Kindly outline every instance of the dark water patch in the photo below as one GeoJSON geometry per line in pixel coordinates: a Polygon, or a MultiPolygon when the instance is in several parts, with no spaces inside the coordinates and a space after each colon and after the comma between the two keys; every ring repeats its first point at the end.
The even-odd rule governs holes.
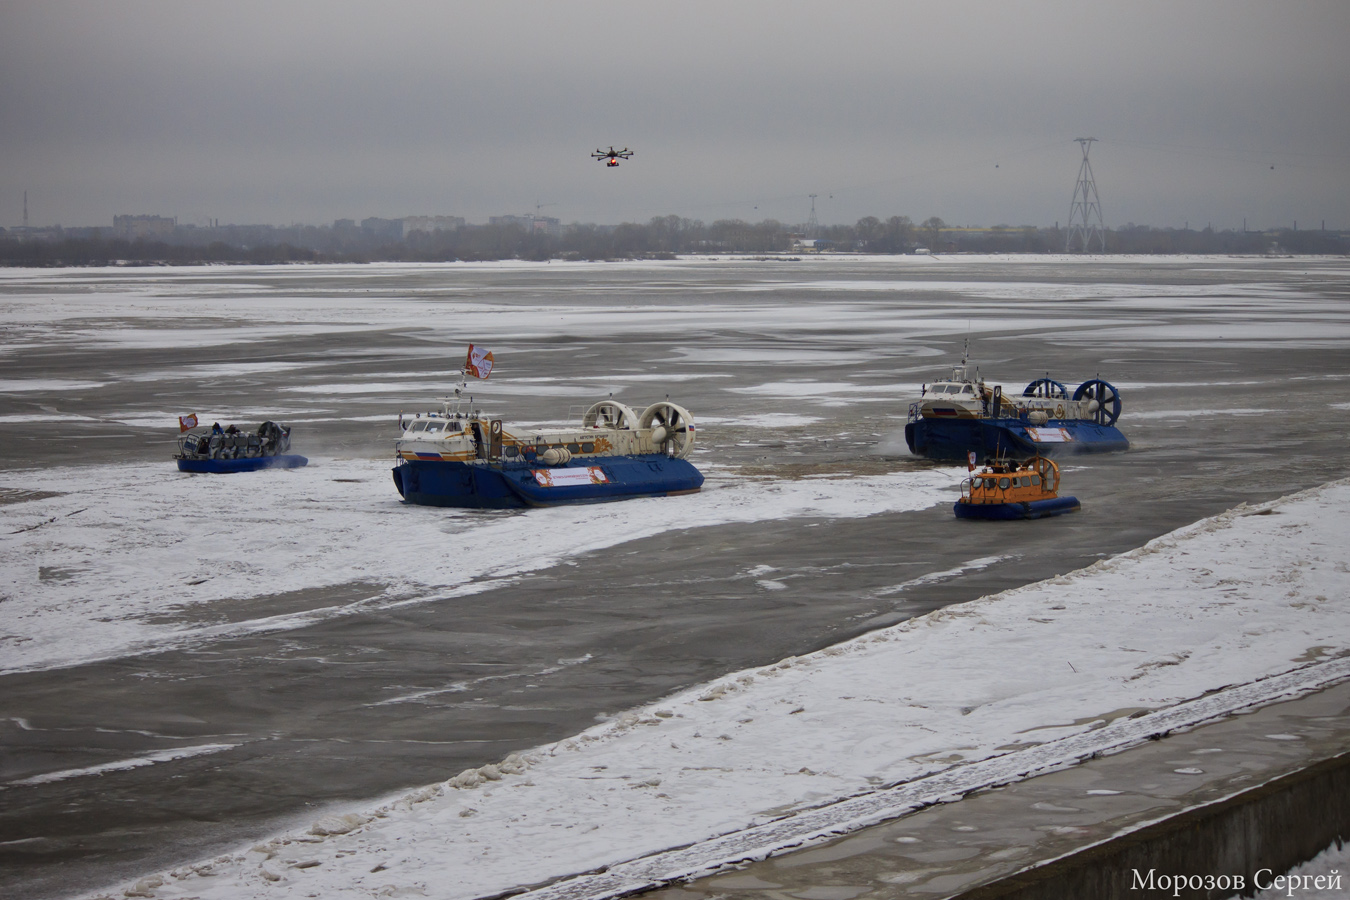
{"type": "MultiPolygon", "coordinates": [[[[318,588],[309,588],[245,598],[213,599],[208,603],[185,603],[170,606],[138,620],[148,625],[177,625],[194,627],[252,622],[313,611],[346,607],[383,597],[387,590],[381,585],[365,582],[354,582],[349,584],[318,588]]],[[[189,579],[184,582],[186,586],[209,584],[211,579],[189,579]]]]}
{"type": "Polygon", "coordinates": [[[0,488],[0,506],[11,505],[30,501],[39,500],[62,496],[64,492],[43,490],[31,490],[15,488],[0,488]]]}

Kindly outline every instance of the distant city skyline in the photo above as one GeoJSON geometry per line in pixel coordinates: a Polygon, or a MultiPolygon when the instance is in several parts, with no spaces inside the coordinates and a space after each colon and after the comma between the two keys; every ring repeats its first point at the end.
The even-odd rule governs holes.
{"type": "Polygon", "coordinates": [[[762,0],[656,6],[409,3],[381,10],[356,3],[186,5],[153,0],[105,6],[54,1],[0,7],[0,226],[20,225],[26,189],[30,226],[109,226],[116,215],[162,215],[186,224],[324,224],[367,217],[452,216],[483,224],[494,216],[540,214],[568,222],[645,222],[656,216],[805,223],[813,194],[821,224],[898,215],[970,225],[1049,226],[1067,220],[1081,153],[1073,138],[1088,134],[1106,226],[1281,227],[1350,228],[1350,53],[1350,3],[1277,4],[1224,0],[1096,6],[1064,2],[929,4],[858,2],[835,6],[762,0]],[[633,159],[610,169],[589,155],[611,145],[634,149],[633,159]]]}
{"type": "MultiPolygon", "coordinates": [[[[41,232],[102,233],[107,237],[129,237],[135,239],[157,239],[182,228],[208,230],[217,229],[264,228],[282,231],[290,229],[373,229],[372,223],[397,227],[397,237],[403,238],[415,231],[427,232],[488,225],[521,226],[524,230],[557,234],[574,226],[593,226],[611,228],[626,224],[646,225],[653,219],[606,223],[566,221],[559,218],[530,213],[487,216],[485,221],[470,221],[461,216],[429,215],[347,217],[328,222],[223,222],[217,219],[197,222],[180,222],[177,217],[152,214],[114,214],[112,223],[29,225],[28,231],[36,234],[41,232]]],[[[1122,223],[1107,226],[1107,231],[1126,230],[1138,227],[1157,229],[1269,232],[1311,230],[1346,232],[1350,229],[1322,220],[1300,222],[1296,219],[1289,222],[1262,226],[1245,220],[1237,226],[1218,226],[1211,222],[1151,223],[1122,223]]],[[[998,231],[1068,229],[1065,219],[1050,223],[990,223],[950,222],[937,216],[923,221],[907,217],[916,230],[935,218],[940,220],[943,231],[998,231]]],[[[792,222],[767,218],[756,220],[741,220],[753,225],[775,220],[785,229],[803,231],[809,228],[807,221],[792,222]]],[[[818,222],[818,228],[850,228],[859,222],[818,222]]],[[[8,234],[22,234],[24,229],[20,225],[0,226],[8,234]]],[[[712,223],[688,219],[692,222],[712,223]]]]}

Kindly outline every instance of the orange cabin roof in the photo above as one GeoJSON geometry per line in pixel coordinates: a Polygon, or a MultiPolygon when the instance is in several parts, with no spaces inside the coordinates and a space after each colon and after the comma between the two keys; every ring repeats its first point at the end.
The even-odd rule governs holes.
{"type": "Polygon", "coordinates": [[[961,488],[961,501],[976,504],[996,504],[1030,502],[1056,498],[1059,479],[1058,466],[1051,460],[1038,457],[1022,466],[995,463],[987,466],[964,481],[961,488]]]}

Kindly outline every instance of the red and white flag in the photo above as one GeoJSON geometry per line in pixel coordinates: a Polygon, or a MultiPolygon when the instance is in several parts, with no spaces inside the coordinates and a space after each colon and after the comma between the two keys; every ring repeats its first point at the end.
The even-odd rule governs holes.
{"type": "Polygon", "coordinates": [[[968,451],[968,470],[973,472],[976,467],[977,455],[976,451],[968,451]]]}
{"type": "Polygon", "coordinates": [[[198,426],[198,420],[196,414],[179,416],[180,434],[198,426]]]}
{"type": "Polygon", "coordinates": [[[483,348],[470,344],[465,365],[466,372],[480,379],[487,379],[490,375],[494,362],[492,353],[483,348]]]}

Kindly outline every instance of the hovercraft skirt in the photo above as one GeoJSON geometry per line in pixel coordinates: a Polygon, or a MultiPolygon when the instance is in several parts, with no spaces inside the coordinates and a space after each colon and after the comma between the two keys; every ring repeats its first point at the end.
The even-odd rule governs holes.
{"type": "Polygon", "coordinates": [[[668,496],[699,491],[705,478],[693,465],[682,459],[653,455],[594,457],[563,466],[545,467],[523,462],[501,463],[467,463],[452,461],[403,460],[392,472],[396,487],[407,503],[462,508],[523,508],[604,502],[650,496],[668,496]]]}
{"type": "Polygon", "coordinates": [[[1025,502],[995,503],[973,503],[962,501],[953,505],[956,518],[967,519],[1000,520],[1036,519],[1056,516],[1081,510],[1081,506],[1076,497],[1057,497],[1049,499],[1025,502]]]}
{"type": "Polygon", "coordinates": [[[194,458],[181,458],[177,460],[178,469],[183,472],[203,474],[222,474],[254,471],[272,468],[299,468],[307,465],[307,458],[299,455],[288,454],[282,455],[228,459],[194,458]]]}
{"type": "Polygon", "coordinates": [[[932,460],[967,461],[969,451],[975,451],[978,462],[1004,457],[1041,456],[1050,457],[1084,453],[1128,450],[1129,443],[1122,432],[1115,427],[1084,420],[1050,420],[1045,426],[1033,426],[1019,418],[966,418],[938,419],[924,418],[907,424],[905,430],[906,441],[912,453],[932,460]]]}

